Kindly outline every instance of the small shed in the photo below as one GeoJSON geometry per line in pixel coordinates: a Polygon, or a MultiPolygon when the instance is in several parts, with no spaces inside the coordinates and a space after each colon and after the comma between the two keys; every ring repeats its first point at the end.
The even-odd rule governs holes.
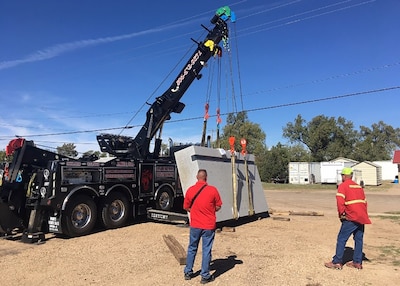
{"type": "Polygon", "coordinates": [[[369,161],[365,161],[352,166],[353,170],[358,170],[362,172],[362,179],[364,183],[364,185],[373,185],[377,186],[382,184],[382,167],[369,161]]]}

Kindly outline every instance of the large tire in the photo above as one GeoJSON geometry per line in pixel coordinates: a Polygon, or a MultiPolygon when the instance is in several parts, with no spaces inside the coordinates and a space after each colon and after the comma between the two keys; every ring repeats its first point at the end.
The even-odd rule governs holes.
{"type": "Polygon", "coordinates": [[[100,217],[102,225],[107,229],[117,228],[121,227],[125,225],[129,217],[129,202],[125,195],[120,193],[116,192],[115,193],[111,193],[106,197],[105,197],[101,206],[101,217],[100,217]]]}
{"type": "Polygon", "coordinates": [[[156,209],[160,210],[167,211],[171,210],[173,206],[174,200],[171,190],[168,188],[163,188],[158,192],[156,200],[156,209]]]}
{"type": "Polygon", "coordinates": [[[97,210],[95,202],[88,196],[84,195],[78,195],[72,198],[70,202],[68,202],[63,219],[63,227],[66,231],[65,230],[65,234],[71,237],[83,236],[91,233],[96,223],[97,214],[97,210]]]}

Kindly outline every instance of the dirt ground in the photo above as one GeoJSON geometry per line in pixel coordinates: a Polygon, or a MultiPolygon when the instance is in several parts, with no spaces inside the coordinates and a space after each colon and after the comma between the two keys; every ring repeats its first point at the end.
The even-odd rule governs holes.
{"type": "MultiPolygon", "coordinates": [[[[340,225],[335,209],[335,191],[322,190],[318,191],[274,191],[264,190],[269,208],[276,211],[309,211],[322,212],[323,216],[303,216],[293,215],[279,216],[290,220],[277,220],[277,215],[236,226],[235,232],[223,231],[217,233],[214,245],[212,269],[217,279],[209,285],[306,285],[310,286],[335,285],[399,285],[400,277],[400,219],[381,218],[380,214],[387,212],[400,212],[400,187],[394,184],[390,189],[366,193],[373,224],[366,226],[364,245],[365,260],[363,270],[357,270],[346,267],[342,270],[333,270],[325,268],[323,264],[331,259],[334,251],[337,233],[340,225]]],[[[47,234],[45,244],[35,245],[0,239],[0,274],[2,286],[15,285],[199,285],[200,275],[189,281],[183,280],[183,268],[174,257],[163,240],[163,235],[173,235],[186,250],[187,245],[189,229],[178,225],[149,222],[141,222],[119,229],[99,232],[83,237],[71,239],[61,239],[47,234]]],[[[198,254],[194,271],[200,270],[201,252],[198,254]]],[[[350,255],[353,247],[353,240],[349,239],[346,255],[350,255]]]]}

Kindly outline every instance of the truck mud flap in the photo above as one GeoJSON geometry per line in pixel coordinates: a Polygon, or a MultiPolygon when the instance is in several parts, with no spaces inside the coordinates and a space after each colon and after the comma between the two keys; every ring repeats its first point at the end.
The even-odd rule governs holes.
{"type": "Polygon", "coordinates": [[[8,204],[3,202],[0,202],[0,234],[5,233],[3,234],[8,234],[12,232],[14,229],[19,228],[23,228],[23,222],[21,218],[16,215],[13,211],[11,211],[8,204]]]}

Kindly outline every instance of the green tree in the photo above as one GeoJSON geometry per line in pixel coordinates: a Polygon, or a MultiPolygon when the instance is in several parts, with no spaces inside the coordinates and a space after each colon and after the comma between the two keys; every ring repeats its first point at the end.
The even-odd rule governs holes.
{"type": "Polygon", "coordinates": [[[300,144],[296,144],[294,145],[288,146],[288,150],[291,163],[292,162],[308,162],[312,161],[312,158],[310,152],[304,148],[304,146],[300,144]]]}
{"type": "Polygon", "coordinates": [[[253,154],[260,174],[261,180],[265,180],[266,176],[265,166],[267,150],[265,143],[266,136],[258,124],[249,121],[248,117],[246,112],[240,112],[236,114],[230,113],[227,117],[227,123],[223,129],[223,133],[220,139],[220,147],[226,150],[230,149],[229,137],[234,136],[235,138],[235,143],[234,147],[236,151],[240,152],[242,149],[240,142],[242,138],[245,138],[247,142],[246,149],[249,154],[253,154]]]}
{"type": "Polygon", "coordinates": [[[299,114],[293,123],[288,123],[286,127],[283,130],[283,136],[289,139],[291,143],[300,143],[305,145],[309,150],[311,155],[311,159],[315,161],[328,161],[340,156],[347,157],[353,153],[353,147],[356,142],[358,142],[358,134],[353,128],[353,123],[350,121],[346,121],[343,117],[339,117],[337,120],[333,117],[329,118],[323,115],[315,116],[308,124],[299,114]]]}
{"type": "Polygon", "coordinates": [[[249,121],[247,113],[243,111],[236,114],[230,113],[227,117],[227,123],[223,129],[223,133],[220,139],[221,148],[228,150],[230,149],[229,140],[230,135],[235,137],[235,150],[240,152],[241,148],[240,142],[241,138],[245,138],[247,141],[247,152],[256,155],[256,157],[262,153],[266,147],[265,144],[266,135],[265,134],[260,127],[260,125],[249,121]]]}
{"type": "Polygon", "coordinates": [[[393,128],[392,126],[388,125],[381,121],[377,122],[379,123],[372,124],[371,128],[363,126],[360,126],[360,141],[355,144],[353,155],[353,159],[360,161],[367,161],[390,160],[392,156],[393,151],[400,147],[400,128],[393,128]]]}
{"type": "Polygon", "coordinates": [[[89,151],[84,152],[81,158],[85,160],[92,161],[96,160],[100,158],[100,151],[89,150],[89,151]]]}
{"type": "Polygon", "coordinates": [[[266,173],[267,177],[263,179],[266,181],[270,181],[271,179],[279,177],[281,179],[288,178],[288,165],[290,161],[290,155],[289,148],[285,146],[278,142],[277,145],[272,147],[268,152],[267,161],[263,163],[267,165],[266,169],[266,173]]]}
{"type": "Polygon", "coordinates": [[[75,157],[79,154],[78,153],[76,150],[76,146],[72,143],[65,143],[61,146],[58,146],[57,148],[57,152],[58,154],[70,157],[75,157]]]}
{"type": "Polygon", "coordinates": [[[0,163],[8,161],[6,159],[6,155],[5,150],[0,150],[0,163]]]}
{"type": "Polygon", "coordinates": [[[310,158],[311,158],[310,154],[302,145],[298,144],[291,146],[287,146],[282,144],[279,142],[274,146],[262,153],[258,161],[258,168],[260,175],[261,180],[268,182],[275,178],[279,177],[281,179],[288,179],[288,168],[289,162],[298,162],[311,161],[310,158]]]}

